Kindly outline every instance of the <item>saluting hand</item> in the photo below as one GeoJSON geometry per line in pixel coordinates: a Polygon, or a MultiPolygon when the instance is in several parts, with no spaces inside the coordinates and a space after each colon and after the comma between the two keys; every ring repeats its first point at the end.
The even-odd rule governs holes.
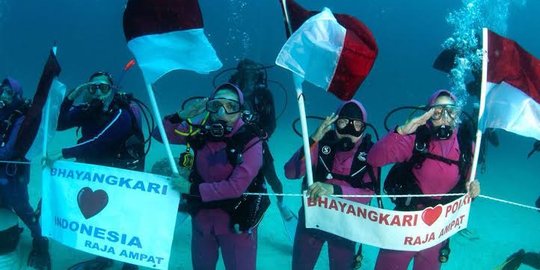
{"type": "Polygon", "coordinates": [[[322,196],[326,196],[335,194],[334,193],[334,189],[333,185],[325,183],[319,182],[314,182],[308,189],[308,195],[311,199],[315,200],[322,196]]]}
{"type": "Polygon", "coordinates": [[[331,128],[333,123],[338,119],[338,115],[336,115],[333,113],[325,119],[318,128],[315,133],[311,138],[315,141],[317,142],[321,140],[326,132],[328,132],[331,128]]]}
{"type": "Polygon", "coordinates": [[[201,98],[203,99],[198,99],[194,101],[189,103],[185,108],[178,111],[178,116],[182,119],[186,119],[194,117],[202,113],[206,110],[206,104],[208,100],[208,98],[201,98]]]}
{"type": "Polygon", "coordinates": [[[425,125],[427,121],[431,118],[434,112],[434,109],[431,109],[419,117],[414,118],[403,125],[399,126],[396,130],[400,135],[406,135],[411,134],[415,132],[419,126],[425,125]]]}
{"type": "Polygon", "coordinates": [[[95,84],[92,82],[87,82],[78,86],[72,91],[68,94],[67,98],[72,101],[79,97],[84,91],[87,91],[88,87],[93,84],[95,84]]]}

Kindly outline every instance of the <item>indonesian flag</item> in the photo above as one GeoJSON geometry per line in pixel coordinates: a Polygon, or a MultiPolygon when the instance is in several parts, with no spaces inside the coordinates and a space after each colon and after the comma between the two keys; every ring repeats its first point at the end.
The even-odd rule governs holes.
{"type": "Polygon", "coordinates": [[[66,91],[65,85],[58,80],[61,69],[55,53],[55,47],[50,52],[49,56],[46,62],[30,107],[27,112],[17,135],[17,141],[15,145],[15,149],[17,156],[32,160],[43,156],[44,148],[52,138],[56,129],[57,121],[60,108],[62,102],[66,91]]]}
{"type": "Polygon", "coordinates": [[[540,141],[540,61],[522,48],[515,42],[486,29],[487,35],[487,55],[488,59],[487,70],[487,80],[485,109],[483,117],[481,121],[484,128],[498,128],[524,136],[534,138],[540,141]]]}
{"type": "Polygon", "coordinates": [[[307,11],[292,0],[284,0],[285,7],[282,2],[283,13],[290,23],[293,33],[291,34],[288,26],[286,28],[289,38],[276,59],[276,64],[290,70],[307,81],[332,93],[342,100],[350,100],[369,73],[375,61],[378,51],[377,45],[373,36],[368,28],[356,18],[345,14],[333,14],[327,7],[321,12],[307,11]]]}
{"type": "Polygon", "coordinates": [[[204,74],[219,69],[222,65],[213,48],[204,33],[201,11],[197,0],[129,0],[124,13],[123,22],[124,32],[128,45],[141,69],[146,82],[151,84],[170,71],[182,69],[189,70],[204,74]]]}

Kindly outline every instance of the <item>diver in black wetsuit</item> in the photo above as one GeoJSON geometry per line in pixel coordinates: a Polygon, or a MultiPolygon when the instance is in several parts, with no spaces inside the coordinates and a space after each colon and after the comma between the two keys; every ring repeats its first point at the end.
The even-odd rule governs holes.
{"type": "MultiPolygon", "coordinates": [[[[269,139],[276,129],[276,116],[273,95],[268,87],[266,67],[249,59],[243,59],[238,64],[235,73],[230,77],[229,82],[238,85],[243,92],[245,99],[245,104],[250,113],[246,120],[254,123],[266,132],[269,139]]],[[[283,186],[276,173],[274,165],[274,160],[267,143],[263,143],[263,170],[266,181],[271,187],[275,194],[283,194],[283,186]]],[[[278,195],[277,198],[279,209],[283,217],[287,220],[293,217],[293,213],[283,204],[283,196],[278,195]]]]}
{"type": "Polygon", "coordinates": [[[130,95],[113,91],[114,86],[111,75],[105,72],[96,72],[90,77],[89,82],[82,84],[66,96],[61,106],[58,124],[58,130],[64,130],[75,128],[81,128],[81,137],[76,145],[62,149],[61,158],[74,158],[79,162],[140,171],[144,170],[145,155],[144,150],[145,146],[143,132],[141,128],[142,109],[135,103],[130,95]],[[79,105],[74,105],[74,100],[79,96],[83,96],[86,102],[79,105]]]}
{"type": "MultiPolygon", "coordinates": [[[[111,75],[106,72],[96,72],[90,76],[89,81],[80,85],[67,94],[61,105],[57,129],[64,130],[75,128],[81,128],[81,137],[76,145],[62,149],[61,153],[55,155],[50,159],[55,160],[61,158],[74,158],[78,162],[139,171],[143,171],[145,162],[145,141],[141,125],[142,111],[133,98],[128,94],[115,92],[115,86],[111,75]],[[74,105],[75,100],[81,95],[86,103],[74,105]]],[[[69,268],[71,270],[84,270],[89,269],[96,270],[109,268],[113,263],[112,259],[97,257],[97,258],[79,263],[69,268]]],[[[139,269],[135,264],[124,263],[122,269],[127,270],[139,269]]]]}
{"type": "MultiPolygon", "coordinates": [[[[30,179],[30,166],[25,156],[33,140],[32,135],[37,133],[38,125],[27,124],[37,116],[33,113],[41,111],[44,102],[33,102],[34,109],[30,110],[30,102],[23,98],[23,91],[19,81],[9,77],[3,80],[0,85],[0,161],[0,203],[0,207],[13,210],[29,229],[33,238],[32,245],[27,264],[34,269],[51,269],[48,238],[43,237],[39,221],[29,202],[28,186],[30,179]]],[[[50,85],[37,90],[33,100],[46,100],[50,85]]],[[[17,235],[20,231],[12,230],[17,235]]],[[[0,243],[8,240],[0,239],[0,243]]]]}

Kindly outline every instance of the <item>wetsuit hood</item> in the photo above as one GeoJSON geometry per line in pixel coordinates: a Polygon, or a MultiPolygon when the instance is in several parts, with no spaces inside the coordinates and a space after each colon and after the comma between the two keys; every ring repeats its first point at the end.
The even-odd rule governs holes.
{"type": "Polygon", "coordinates": [[[367,113],[364,107],[359,101],[352,99],[349,101],[345,102],[340,106],[336,112],[337,115],[349,118],[358,119],[362,119],[363,123],[367,122],[367,113]]]}
{"type": "Polygon", "coordinates": [[[244,104],[244,97],[242,92],[238,86],[234,84],[230,83],[225,83],[220,85],[215,89],[210,97],[210,99],[213,99],[217,92],[224,89],[229,89],[235,91],[238,97],[238,100],[241,106],[245,105],[244,104]]]}
{"type": "Polygon", "coordinates": [[[2,85],[6,85],[10,86],[13,91],[14,91],[15,95],[16,96],[20,99],[21,98],[23,94],[23,90],[21,85],[18,80],[15,79],[11,77],[7,77],[2,81],[2,85]]]}
{"type": "Polygon", "coordinates": [[[453,103],[457,103],[457,97],[452,93],[449,90],[441,89],[436,91],[429,97],[427,105],[430,106],[434,105],[435,102],[438,97],[443,96],[448,96],[455,102],[453,103]]]}

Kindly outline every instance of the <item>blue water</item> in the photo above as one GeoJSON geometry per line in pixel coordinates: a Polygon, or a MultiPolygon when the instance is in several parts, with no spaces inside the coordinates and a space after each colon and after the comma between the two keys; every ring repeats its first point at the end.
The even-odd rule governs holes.
{"type": "MultiPolygon", "coordinates": [[[[311,0],[298,0],[305,8],[318,9],[327,6],[337,13],[347,13],[360,19],[372,30],[379,47],[379,54],[373,69],[355,97],[363,102],[368,111],[368,120],[384,135],[382,122],[386,113],[393,108],[402,105],[417,105],[425,103],[428,95],[436,89],[449,88],[459,91],[460,76],[450,79],[447,75],[433,69],[431,65],[449,37],[462,37],[467,25],[474,27],[487,26],[519,43],[532,54],[540,58],[540,1],[534,0],[505,1],[497,0],[436,1],[348,0],[335,1],[311,0]],[[451,23],[446,20],[450,13],[460,15],[458,20],[451,23]]],[[[131,57],[122,33],[122,15],[125,1],[98,0],[88,1],[58,0],[0,0],[0,78],[9,75],[21,80],[27,97],[33,94],[47,53],[51,45],[58,43],[58,57],[63,69],[60,78],[69,88],[87,80],[88,75],[97,70],[107,70],[116,75],[131,57]]],[[[244,0],[200,0],[205,25],[205,29],[225,68],[235,66],[238,60],[247,57],[265,64],[272,64],[285,39],[282,15],[278,1],[244,0]]],[[[492,269],[519,248],[538,252],[540,248],[540,216],[538,212],[479,198],[473,204],[470,228],[481,238],[473,241],[458,236],[453,243],[450,261],[442,269],[492,269]]],[[[501,147],[489,149],[487,172],[479,175],[483,194],[532,205],[540,193],[537,169],[540,159],[540,154],[525,159],[534,140],[500,131],[501,147]]],[[[292,133],[289,123],[298,116],[291,76],[282,69],[274,68],[269,71],[269,77],[284,84],[287,89],[286,93],[272,85],[278,109],[285,105],[284,94],[288,97],[289,102],[271,143],[279,176],[284,179],[285,191],[291,193],[299,191],[299,182],[285,181],[281,167],[300,144],[300,139],[292,133]]],[[[162,113],[172,112],[189,96],[210,94],[213,74],[203,75],[185,71],[176,71],[166,76],[156,84],[157,99],[162,113]]],[[[261,227],[259,242],[258,269],[289,268],[292,248],[282,230],[277,209],[271,208],[261,227]]],[[[305,88],[307,114],[326,116],[336,109],[338,99],[306,83],[305,88]]],[[[171,269],[190,269],[189,252],[190,226],[185,223],[177,228],[171,269]]],[[[134,68],[124,77],[124,90],[132,92],[143,100],[147,100],[140,69],[134,68]]],[[[85,255],[71,256],[72,250],[53,243],[52,253],[54,269],[62,269],[85,255]]],[[[75,142],[75,134],[68,132],[60,133],[52,148],[57,149],[69,142],[75,142]]],[[[372,269],[375,260],[376,248],[367,247],[364,269],[372,269]]],[[[156,143],[148,159],[150,164],[163,156],[163,147],[156,143]]],[[[39,178],[32,180],[31,192],[33,203],[39,198],[39,178]]],[[[316,269],[327,269],[327,260],[325,252],[320,259],[316,269]]],[[[294,207],[300,206],[297,198],[288,198],[287,203],[294,207]]],[[[30,239],[26,237],[23,243],[23,253],[27,251],[30,239]]],[[[311,130],[315,130],[315,123],[311,123],[311,130]]]]}

